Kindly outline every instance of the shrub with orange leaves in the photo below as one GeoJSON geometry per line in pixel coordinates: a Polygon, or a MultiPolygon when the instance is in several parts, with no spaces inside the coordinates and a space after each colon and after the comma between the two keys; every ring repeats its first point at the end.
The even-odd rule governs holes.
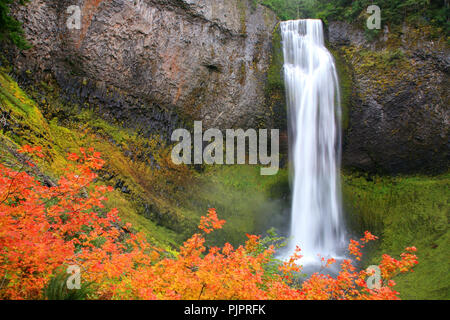
{"type": "MultiPolygon", "coordinates": [[[[89,270],[91,280],[101,280],[104,276],[113,274],[119,266],[126,270],[125,266],[132,266],[136,260],[148,259],[148,255],[140,255],[149,245],[140,239],[138,235],[128,234],[121,228],[116,209],[104,215],[98,213],[107,199],[104,194],[112,189],[102,186],[90,186],[97,176],[95,172],[105,164],[97,152],[81,150],[81,156],[71,158],[77,162],[68,167],[56,186],[50,187],[43,185],[33,177],[24,172],[16,172],[0,164],[0,297],[10,299],[41,299],[42,290],[53,274],[61,265],[78,264],[89,270]],[[119,241],[120,237],[126,240],[119,241]]],[[[40,149],[26,146],[19,151],[41,157],[40,149]]]]}
{"type": "MultiPolygon", "coordinates": [[[[399,261],[385,254],[379,266],[383,277],[380,289],[369,289],[365,281],[369,274],[364,271],[357,271],[350,259],[344,260],[339,273],[335,278],[316,273],[297,287],[293,282],[302,268],[296,263],[301,256],[299,247],[288,261],[280,262],[277,269],[267,267],[274,263],[275,246],[264,246],[259,236],[249,235],[246,243],[236,248],[227,243],[222,248],[214,247],[206,249],[204,236],[222,227],[225,221],[218,218],[215,209],[209,209],[208,214],[200,219],[199,230],[181,246],[176,257],[163,257],[162,250],[154,247],[140,234],[131,233],[130,224],[123,224],[116,209],[106,213],[101,211],[109,188],[92,184],[97,177],[95,171],[101,169],[104,163],[99,153],[81,148],[79,154],[72,153],[67,156],[72,162],[56,186],[50,187],[44,185],[25,172],[17,172],[0,164],[0,299],[44,299],[43,290],[62,267],[75,264],[81,266],[83,282],[93,283],[89,299],[399,299],[392,278],[400,272],[409,272],[417,262],[413,247],[407,249],[399,261]]],[[[362,239],[350,242],[349,251],[358,261],[362,255],[360,249],[369,241],[377,239],[367,231],[362,239]]],[[[39,147],[24,146],[21,151],[37,157],[43,156],[39,147]]],[[[335,259],[327,259],[325,267],[335,263],[335,259]]]]}
{"type": "MultiPolygon", "coordinates": [[[[313,274],[308,280],[303,283],[302,290],[303,298],[307,299],[342,300],[399,300],[399,293],[393,289],[396,283],[389,279],[400,273],[410,272],[418,261],[417,256],[412,253],[416,248],[412,248],[406,248],[407,253],[401,253],[401,260],[396,260],[385,253],[379,266],[381,273],[380,285],[378,289],[370,289],[367,285],[366,280],[371,274],[364,270],[357,271],[355,267],[350,259],[346,259],[342,262],[339,274],[334,278],[329,275],[325,275],[317,273],[313,274]]],[[[349,248],[349,253],[355,257],[355,260],[359,261],[362,255],[361,250],[367,242],[378,239],[366,230],[364,237],[358,241],[354,240],[350,240],[349,248]]],[[[336,261],[333,259],[328,259],[325,267],[327,267],[336,261]]]]}

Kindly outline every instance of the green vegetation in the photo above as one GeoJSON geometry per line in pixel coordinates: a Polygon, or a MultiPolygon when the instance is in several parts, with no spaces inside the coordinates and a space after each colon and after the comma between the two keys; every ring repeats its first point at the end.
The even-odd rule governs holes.
{"type": "Polygon", "coordinates": [[[282,41],[281,36],[279,23],[272,34],[273,49],[271,59],[271,63],[268,70],[266,91],[267,90],[270,92],[277,90],[282,90],[284,93],[284,80],[282,74],[283,65],[284,61],[283,52],[281,41],[282,41]]]}
{"type": "Polygon", "coordinates": [[[257,1],[273,10],[281,20],[287,20],[301,18],[313,17],[314,11],[313,13],[314,5],[314,0],[255,0],[257,1]]]}
{"type": "Polygon", "coordinates": [[[374,4],[379,6],[381,10],[381,14],[382,24],[399,25],[405,21],[412,23],[420,20],[444,28],[448,33],[450,25],[448,20],[449,8],[445,0],[380,0],[376,1],[368,0],[339,0],[335,1],[321,0],[315,0],[316,17],[324,19],[326,21],[333,20],[346,20],[351,22],[365,14],[367,7],[374,4]]]}
{"type": "Polygon", "coordinates": [[[27,41],[24,36],[24,32],[22,28],[22,23],[18,21],[10,15],[10,10],[9,6],[14,3],[18,3],[23,5],[30,0],[0,0],[0,41],[10,41],[14,44],[20,49],[29,49],[31,46],[27,41]]]}
{"type": "Polygon", "coordinates": [[[220,213],[220,217],[228,221],[221,230],[216,231],[213,238],[209,239],[211,245],[220,245],[226,242],[236,245],[243,243],[246,233],[261,234],[273,226],[281,227],[285,218],[282,209],[289,205],[285,200],[289,194],[288,173],[286,169],[282,169],[274,176],[260,176],[260,166],[244,165],[211,166],[199,176],[198,184],[186,205],[192,211],[194,222],[198,220],[202,213],[210,207],[214,208],[220,213]]]}
{"type": "MultiPolygon", "coordinates": [[[[13,151],[23,144],[39,145],[43,147],[43,151],[49,161],[37,164],[41,170],[55,182],[67,165],[66,158],[67,152],[76,152],[79,147],[92,147],[101,152],[108,163],[107,172],[102,172],[101,176],[110,185],[114,185],[117,181],[114,177],[125,179],[126,176],[130,182],[130,189],[137,190],[143,189],[138,183],[134,182],[133,178],[142,175],[149,180],[156,180],[155,175],[143,173],[147,169],[139,163],[135,163],[124,155],[122,150],[127,150],[124,143],[133,140],[136,144],[140,141],[125,130],[109,124],[87,112],[78,113],[79,117],[86,120],[70,126],[62,126],[55,117],[49,121],[44,117],[37,105],[3,70],[0,74],[0,119],[4,119],[0,125],[0,159],[3,163],[15,164],[13,151]],[[89,124],[98,130],[90,129],[89,124]],[[112,143],[112,137],[118,141],[112,143]]],[[[135,228],[144,232],[152,242],[163,247],[167,246],[174,247],[178,246],[179,242],[175,241],[176,235],[171,231],[140,215],[143,200],[116,189],[110,196],[108,203],[109,208],[117,207],[123,215],[123,220],[132,223],[135,228]]],[[[46,100],[47,107],[52,98],[48,96],[46,100]]],[[[55,107],[61,105],[53,101],[55,107]]]]}
{"type": "Polygon", "coordinates": [[[267,79],[265,89],[266,104],[269,110],[271,118],[274,122],[273,125],[278,128],[284,128],[286,124],[286,109],[283,70],[284,59],[281,38],[280,26],[278,24],[272,33],[272,41],[273,45],[271,55],[271,59],[267,74],[267,79]]]}
{"type": "Polygon", "coordinates": [[[389,46],[380,50],[362,49],[354,45],[343,46],[332,50],[336,63],[338,69],[343,99],[343,107],[348,106],[348,100],[351,95],[353,85],[351,79],[352,74],[360,78],[367,78],[368,85],[364,96],[360,97],[364,99],[373,95],[382,95],[407,79],[415,84],[421,79],[415,79],[414,72],[414,66],[409,58],[410,52],[399,48],[396,42],[392,40],[389,46]],[[350,64],[353,68],[348,68],[350,64]]]}
{"type": "Polygon", "coordinates": [[[396,280],[397,288],[403,299],[450,299],[449,252],[450,234],[449,229],[450,209],[450,173],[435,177],[419,176],[390,177],[384,176],[367,177],[350,174],[343,175],[343,191],[349,217],[349,223],[357,235],[366,230],[370,230],[381,239],[379,246],[371,250],[371,259],[364,262],[368,265],[378,263],[373,257],[379,257],[382,251],[392,255],[399,253],[406,247],[413,245],[417,247],[418,251],[419,263],[414,273],[401,275],[396,280]]]}
{"type": "Polygon", "coordinates": [[[349,113],[351,101],[352,91],[352,73],[350,67],[343,57],[339,54],[337,50],[331,49],[330,50],[334,58],[338,76],[340,89],[341,101],[341,108],[342,112],[341,123],[343,129],[346,130],[349,125],[349,113]]]}
{"type": "Polygon", "coordinates": [[[44,297],[49,300],[87,300],[88,295],[93,291],[90,287],[93,283],[80,283],[81,286],[80,289],[74,290],[69,290],[67,286],[67,281],[71,275],[65,272],[67,270],[61,270],[53,276],[44,289],[44,297]]]}

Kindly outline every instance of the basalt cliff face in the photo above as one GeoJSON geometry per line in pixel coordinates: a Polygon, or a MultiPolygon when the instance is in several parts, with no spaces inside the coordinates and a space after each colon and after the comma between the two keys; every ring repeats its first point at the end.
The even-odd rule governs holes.
{"type": "Polygon", "coordinates": [[[449,75],[450,69],[450,53],[445,37],[436,29],[429,27],[413,27],[405,25],[394,30],[384,29],[378,40],[368,41],[363,31],[343,22],[331,22],[328,27],[329,46],[334,49],[338,62],[343,90],[344,119],[343,165],[366,171],[389,173],[435,172],[448,170],[450,146],[449,139],[450,117],[449,75]]]}
{"type": "Polygon", "coordinates": [[[268,9],[247,0],[226,1],[218,0],[109,0],[62,0],[58,1],[32,0],[28,5],[16,8],[14,14],[24,25],[26,36],[34,48],[15,55],[14,64],[25,79],[29,73],[38,79],[54,77],[68,99],[98,110],[104,117],[138,129],[146,133],[153,130],[169,133],[179,121],[203,120],[205,127],[253,127],[267,122],[268,116],[264,91],[267,71],[271,58],[272,32],[277,23],[276,15],[268,9]],[[81,29],[71,29],[67,27],[67,21],[71,14],[66,11],[73,4],[81,9],[81,29]]]}

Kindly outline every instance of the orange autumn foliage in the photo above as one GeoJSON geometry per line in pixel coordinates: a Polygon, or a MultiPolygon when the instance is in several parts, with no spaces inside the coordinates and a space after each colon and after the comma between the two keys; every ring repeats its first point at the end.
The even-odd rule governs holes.
{"type": "MultiPolygon", "coordinates": [[[[175,257],[170,257],[162,250],[153,246],[140,234],[133,233],[129,224],[122,223],[116,209],[106,213],[102,210],[107,193],[111,188],[95,185],[96,173],[104,164],[99,154],[91,150],[80,149],[80,154],[69,154],[67,158],[73,161],[55,187],[45,186],[25,172],[17,172],[0,164],[0,299],[44,299],[43,290],[59,269],[73,264],[81,266],[82,281],[93,283],[89,299],[398,299],[392,279],[398,272],[409,272],[417,262],[413,247],[407,249],[399,261],[385,254],[379,266],[383,277],[380,289],[368,289],[365,280],[370,275],[363,271],[357,271],[350,259],[343,261],[339,274],[334,278],[328,275],[314,274],[300,285],[295,285],[293,280],[301,268],[296,262],[301,256],[299,247],[289,260],[279,265],[278,272],[269,272],[267,266],[274,263],[274,247],[263,248],[259,236],[249,235],[246,244],[235,248],[226,243],[222,248],[205,246],[205,235],[223,227],[225,221],[218,218],[215,209],[209,209],[208,214],[200,220],[199,231],[183,244],[175,257]]],[[[358,241],[352,240],[348,251],[359,260],[364,244],[377,238],[368,232],[358,241]]],[[[24,146],[21,151],[41,158],[40,148],[24,146]]],[[[336,262],[329,258],[325,263],[325,268],[336,262]]]]}

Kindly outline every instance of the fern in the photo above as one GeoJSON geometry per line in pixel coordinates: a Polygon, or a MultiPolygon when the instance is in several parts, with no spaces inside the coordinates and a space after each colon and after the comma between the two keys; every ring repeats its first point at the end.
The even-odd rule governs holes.
{"type": "Polygon", "coordinates": [[[61,271],[55,274],[48,283],[43,292],[44,299],[51,300],[86,300],[92,291],[91,286],[93,282],[82,284],[80,289],[68,289],[67,281],[71,275],[61,271]]]}

